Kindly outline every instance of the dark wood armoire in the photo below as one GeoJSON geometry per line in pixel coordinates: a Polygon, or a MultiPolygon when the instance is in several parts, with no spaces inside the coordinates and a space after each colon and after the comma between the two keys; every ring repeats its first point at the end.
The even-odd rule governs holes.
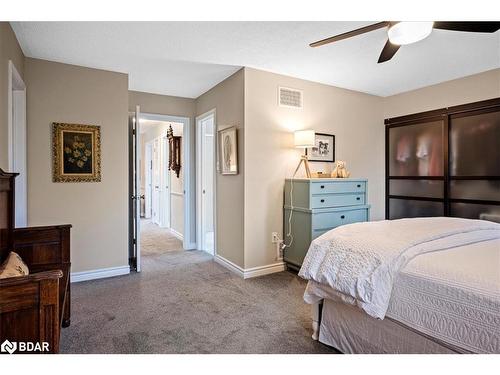
{"type": "Polygon", "coordinates": [[[414,114],[385,120],[386,128],[386,219],[392,219],[411,217],[438,216],[448,216],[499,221],[500,217],[500,98],[494,99],[414,114]]]}

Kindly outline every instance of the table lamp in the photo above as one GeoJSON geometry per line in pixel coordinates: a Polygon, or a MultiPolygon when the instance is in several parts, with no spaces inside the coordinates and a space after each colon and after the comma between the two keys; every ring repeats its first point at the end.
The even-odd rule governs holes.
{"type": "MultiPolygon", "coordinates": [[[[314,130],[299,130],[294,132],[294,143],[296,148],[300,148],[305,149],[315,146],[315,134],[314,130]]],[[[301,164],[304,163],[307,178],[311,178],[311,173],[309,167],[307,155],[305,153],[301,157],[300,161],[294,173],[294,176],[300,168],[301,164]]]]}

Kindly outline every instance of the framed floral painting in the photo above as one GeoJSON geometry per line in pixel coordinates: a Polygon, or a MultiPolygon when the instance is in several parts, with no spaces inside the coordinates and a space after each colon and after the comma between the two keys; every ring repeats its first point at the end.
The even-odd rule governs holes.
{"type": "Polygon", "coordinates": [[[53,182],[101,182],[100,140],[100,127],[92,125],[69,124],[63,123],[53,123],[53,182]]]}

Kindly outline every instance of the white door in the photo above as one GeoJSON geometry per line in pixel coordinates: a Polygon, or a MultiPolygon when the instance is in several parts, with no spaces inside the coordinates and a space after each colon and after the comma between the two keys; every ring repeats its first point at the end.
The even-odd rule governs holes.
{"type": "Polygon", "coordinates": [[[144,194],[145,198],[145,210],[144,217],[148,219],[152,218],[152,203],[151,205],[152,199],[152,143],[148,142],[145,146],[145,161],[144,165],[145,171],[145,190],[144,194]]]}
{"type": "Polygon", "coordinates": [[[9,60],[8,72],[9,76],[8,109],[8,142],[9,168],[11,172],[19,173],[15,180],[15,227],[27,227],[27,164],[26,113],[26,87],[21,77],[12,62],[9,60]]]}
{"type": "Polygon", "coordinates": [[[153,142],[152,157],[152,222],[160,226],[160,201],[161,179],[161,160],[160,156],[161,152],[159,139],[155,139],[153,142]]]}
{"type": "Polygon", "coordinates": [[[167,136],[162,136],[161,141],[161,184],[160,207],[160,218],[161,226],[166,228],[170,228],[171,222],[171,207],[170,184],[170,170],[168,169],[169,155],[169,144],[167,136]]]}
{"type": "Polygon", "coordinates": [[[198,235],[198,248],[214,255],[215,243],[215,213],[214,209],[215,195],[215,117],[213,112],[198,119],[198,132],[199,136],[198,149],[198,178],[199,203],[197,212],[199,228],[198,235]]]}

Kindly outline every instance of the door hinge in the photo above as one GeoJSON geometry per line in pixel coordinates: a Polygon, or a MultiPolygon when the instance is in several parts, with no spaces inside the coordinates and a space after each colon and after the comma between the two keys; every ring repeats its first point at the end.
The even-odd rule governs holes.
{"type": "Polygon", "coordinates": [[[132,134],[135,135],[136,135],[136,129],[132,129],[132,134]]]}
{"type": "Polygon", "coordinates": [[[135,238],[133,239],[133,243],[135,246],[137,242],[135,238]]]}

